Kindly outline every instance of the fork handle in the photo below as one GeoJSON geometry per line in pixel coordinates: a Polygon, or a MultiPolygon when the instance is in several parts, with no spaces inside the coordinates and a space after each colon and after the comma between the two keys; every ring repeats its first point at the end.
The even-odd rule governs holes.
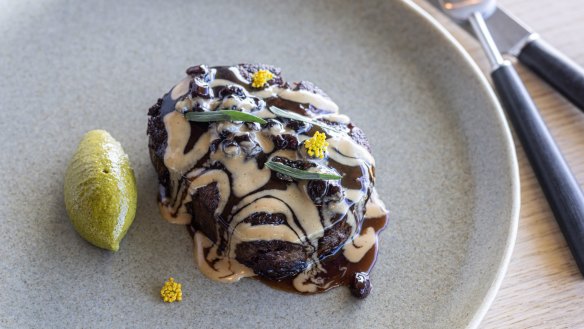
{"type": "Polygon", "coordinates": [[[505,62],[491,73],[494,84],[509,118],[522,145],[557,221],[580,271],[584,276],[584,195],[544,123],[535,105],[515,70],[509,62],[505,62]]]}
{"type": "Polygon", "coordinates": [[[571,102],[581,110],[584,111],[584,69],[561,53],[542,39],[536,38],[525,45],[517,56],[520,62],[524,64],[563,95],[571,102]]]}

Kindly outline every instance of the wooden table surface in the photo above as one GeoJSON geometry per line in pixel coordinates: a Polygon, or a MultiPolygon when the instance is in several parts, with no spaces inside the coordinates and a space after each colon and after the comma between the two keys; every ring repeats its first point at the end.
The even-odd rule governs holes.
{"type": "MultiPolygon", "coordinates": [[[[520,145],[515,137],[521,178],[521,213],[516,246],[505,278],[495,300],[479,328],[584,328],[584,280],[571,256],[570,252],[520,145]]],[[[511,12],[540,34],[544,39],[580,65],[584,67],[584,0],[500,0],[499,4],[511,12]]],[[[581,186],[584,186],[584,114],[523,66],[515,61],[515,66],[540,110],[550,130],[581,186]]],[[[414,0],[447,28],[472,56],[486,75],[490,73],[488,63],[479,44],[460,28],[451,22],[443,15],[423,1],[414,0]]]]}

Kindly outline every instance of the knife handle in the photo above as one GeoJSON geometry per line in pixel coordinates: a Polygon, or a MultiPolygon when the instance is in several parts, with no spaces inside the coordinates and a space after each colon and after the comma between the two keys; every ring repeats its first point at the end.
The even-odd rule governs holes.
{"type": "Polygon", "coordinates": [[[521,50],[518,56],[519,61],[528,67],[539,76],[546,81],[576,106],[584,111],[584,69],[561,53],[546,42],[540,38],[536,38],[525,45],[521,50]]]}
{"type": "Polygon", "coordinates": [[[546,127],[535,105],[514,68],[509,62],[505,62],[491,73],[494,84],[507,114],[515,129],[516,134],[521,142],[528,158],[562,232],[580,271],[584,276],[584,195],[546,127]]]}

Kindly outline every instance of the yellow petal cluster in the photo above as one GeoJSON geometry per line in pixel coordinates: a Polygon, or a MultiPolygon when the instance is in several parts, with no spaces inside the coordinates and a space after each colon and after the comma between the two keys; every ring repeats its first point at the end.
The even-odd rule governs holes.
{"type": "Polygon", "coordinates": [[[315,134],[309,139],[305,141],[304,145],[307,150],[308,155],[312,157],[317,157],[322,159],[324,157],[324,153],[329,145],[329,144],[326,140],[327,137],[325,133],[315,132],[315,134]]]}
{"type": "Polygon", "coordinates": [[[171,303],[177,301],[181,301],[182,299],[182,293],[181,284],[174,281],[175,280],[171,277],[168,281],[166,281],[160,293],[163,300],[165,302],[171,303]]]}
{"type": "Polygon", "coordinates": [[[273,79],[274,76],[270,71],[266,70],[259,70],[253,74],[252,77],[252,87],[256,88],[260,88],[264,87],[265,84],[272,79],[273,79]]]}

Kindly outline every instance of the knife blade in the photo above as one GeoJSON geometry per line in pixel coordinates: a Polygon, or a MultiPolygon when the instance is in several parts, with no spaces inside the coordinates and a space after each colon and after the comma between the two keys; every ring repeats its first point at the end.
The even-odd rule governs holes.
{"type": "Polygon", "coordinates": [[[523,46],[532,39],[538,36],[524,24],[501,8],[499,6],[495,11],[486,21],[487,25],[493,36],[494,41],[501,52],[515,56],[518,56],[523,46]]]}
{"type": "MultiPolygon", "coordinates": [[[[500,52],[513,56],[548,83],[581,110],[584,111],[584,69],[547,43],[536,33],[526,25],[505,10],[498,6],[491,16],[485,18],[487,26],[500,52]]],[[[476,37],[468,23],[457,21],[459,25],[472,35],[476,37]]],[[[427,0],[434,6],[441,10],[441,6],[438,0],[427,0]]]]}

